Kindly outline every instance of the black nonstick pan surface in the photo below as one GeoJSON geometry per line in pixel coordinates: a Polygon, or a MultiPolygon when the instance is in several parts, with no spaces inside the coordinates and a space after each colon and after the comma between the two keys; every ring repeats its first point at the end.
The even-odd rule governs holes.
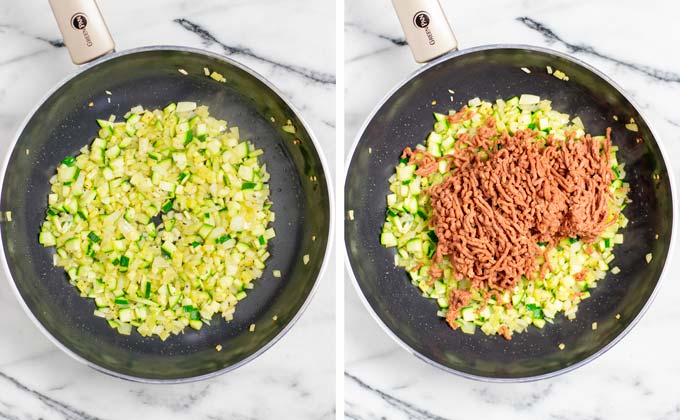
{"type": "Polygon", "coordinates": [[[2,212],[12,212],[12,221],[0,224],[5,274],[10,278],[20,300],[38,326],[61,348],[74,357],[101,371],[127,379],[162,382],[175,382],[199,379],[235,368],[251,360],[268,348],[290,328],[308,302],[324,264],[331,227],[331,206],[326,171],[312,134],[293,109],[266,80],[239,64],[218,55],[195,49],[176,47],[149,47],[109,55],[90,64],[49,93],[26,120],[6,161],[0,201],[2,212]],[[69,284],[63,269],[52,265],[53,248],[44,248],[38,242],[38,233],[46,212],[49,181],[63,157],[78,154],[79,149],[92,141],[98,130],[96,119],[115,114],[120,117],[136,104],[153,109],[178,101],[193,101],[210,107],[211,115],[239,127],[241,136],[265,151],[261,158],[271,174],[270,186],[277,236],[270,241],[270,256],[265,274],[237,307],[233,321],[228,323],[217,316],[198,332],[187,328],[183,334],[162,341],[156,337],[142,337],[134,331],[130,336],[120,335],[102,319],[93,316],[94,301],[80,297],[77,289],[69,284]],[[222,83],[205,76],[204,67],[222,74],[227,82],[222,83]],[[289,118],[298,130],[293,136],[280,128],[289,118]],[[279,269],[284,275],[279,279],[272,277],[272,269],[279,269]],[[251,323],[257,324],[255,332],[248,332],[251,323]],[[302,264],[305,253],[310,257],[308,264],[302,264]],[[215,348],[219,343],[223,348],[220,353],[215,348]],[[177,70],[184,69],[189,75],[184,75],[177,70]]]}
{"type": "Polygon", "coordinates": [[[518,381],[545,378],[578,367],[609,349],[633,327],[648,307],[655,293],[671,247],[674,207],[670,174],[654,134],[638,110],[618,87],[604,75],[586,64],[557,52],[529,46],[487,46],[453,53],[430,63],[390,93],[376,109],[358,135],[345,178],[345,210],[354,212],[353,220],[345,219],[345,244],[348,261],[355,283],[364,302],[389,335],[411,352],[430,363],[455,373],[472,378],[503,381],[518,381]],[[615,263],[622,271],[617,275],[608,274],[580,305],[576,320],[570,321],[560,315],[543,329],[530,327],[526,333],[514,334],[510,342],[499,336],[487,336],[478,331],[472,336],[453,330],[437,315],[437,302],[422,297],[402,267],[394,267],[394,250],[381,247],[379,236],[385,217],[389,181],[403,148],[423,142],[433,127],[432,112],[459,109],[474,97],[490,101],[518,96],[524,93],[533,94],[552,101],[553,109],[582,118],[587,132],[598,134],[611,126],[613,143],[619,147],[619,160],[625,162],[632,203],[623,211],[631,222],[623,231],[625,242],[615,248],[615,263]],[[547,73],[546,65],[564,72],[570,77],[566,82],[547,73]],[[629,131],[623,126],[633,117],[639,128],[638,132],[629,131]],[[649,264],[644,260],[647,253],[654,254],[649,264]],[[530,75],[522,71],[522,66],[531,69],[530,75]],[[599,323],[596,331],[591,328],[592,322],[599,323]],[[565,343],[564,351],[557,348],[560,343],[565,343]],[[452,102],[449,89],[455,91],[452,102]]]}

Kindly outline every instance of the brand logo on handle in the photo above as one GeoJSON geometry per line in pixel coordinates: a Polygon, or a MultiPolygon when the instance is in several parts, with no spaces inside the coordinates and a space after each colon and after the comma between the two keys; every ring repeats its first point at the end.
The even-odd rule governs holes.
{"type": "Polygon", "coordinates": [[[91,47],[93,44],[90,35],[86,29],[88,22],[87,16],[83,13],[79,12],[72,16],[71,21],[71,25],[75,30],[82,31],[83,36],[85,43],[86,47],[91,47]]]}
{"type": "Polygon", "coordinates": [[[415,14],[413,21],[414,25],[422,29],[426,28],[429,26],[430,22],[430,17],[428,13],[424,11],[420,11],[415,14]]]}
{"type": "Polygon", "coordinates": [[[413,24],[422,29],[424,29],[430,26],[430,15],[426,12],[421,10],[421,11],[416,13],[413,17],[413,24]]]}
{"type": "Polygon", "coordinates": [[[83,13],[75,13],[71,19],[71,24],[74,29],[78,30],[82,30],[86,28],[88,22],[87,20],[87,16],[83,13]]]}
{"type": "Polygon", "coordinates": [[[424,29],[430,45],[435,45],[436,42],[432,33],[429,27],[431,20],[430,16],[427,12],[423,11],[419,11],[414,15],[413,22],[415,26],[419,28],[424,29]]]}

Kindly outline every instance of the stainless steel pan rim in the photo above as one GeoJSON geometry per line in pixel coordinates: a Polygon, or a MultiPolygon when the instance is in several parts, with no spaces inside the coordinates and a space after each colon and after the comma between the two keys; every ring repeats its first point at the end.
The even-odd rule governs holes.
{"type": "MultiPolygon", "coordinates": [[[[662,143],[656,142],[666,165],[670,183],[673,218],[668,253],[661,273],[654,290],[641,310],[622,332],[601,349],[582,360],[564,368],[542,375],[513,378],[499,378],[475,375],[456,370],[434,361],[421,354],[403,341],[390,329],[386,325],[370,305],[360,286],[352,269],[347,249],[343,246],[345,265],[358,296],[369,313],[386,334],[405,350],[426,363],[450,373],[469,379],[486,382],[503,383],[515,383],[536,381],[555,377],[574,370],[596,359],[622,340],[637,324],[649,308],[657,294],[662,280],[665,276],[672,255],[674,251],[677,231],[678,204],[676,199],[677,194],[671,161],[668,156],[662,143]]],[[[464,55],[481,51],[497,49],[521,49],[553,55],[557,57],[574,63],[597,75],[617,90],[635,109],[645,122],[647,119],[639,106],[616,82],[594,67],[583,61],[564,53],[547,48],[536,46],[520,44],[491,44],[456,51],[445,55],[422,66],[391,89],[373,109],[358,131],[349,153],[346,158],[343,186],[348,175],[351,161],[362,136],[368,126],[383,105],[402,87],[407,83],[429,69],[443,62],[464,55]]],[[[655,141],[659,138],[652,126],[648,124],[649,129],[655,141]]]]}
{"type": "MultiPolygon", "coordinates": [[[[325,156],[316,137],[308,124],[296,107],[268,80],[252,69],[226,56],[197,48],[167,45],[134,48],[109,54],[80,67],[78,70],[64,78],[48,91],[26,116],[17,131],[4,157],[0,171],[0,197],[10,158],[21,135],[29,121],[47,99],[74,77],[104,62],[128,55],[148,51],[183,51],[202,55],[226,62],[250,74],[264,84],[280,98],[293,112],[300,121],[308,134],[319,156],[327,183],[328,197],[330,208],[330,221],[328,229],[328,239],[319,273],[311,290],[304,302],[296,314],[286,326],[273,338],[266,344],[248,357],[228,367],[203,375],[178,379],[152,379],[123,374],[104,368],[81,357],[60,342],[39,322],[25,302],[19,291],[11,274],[3,245],[0,254],[1,268],[18,302],[35,326],[57,347],[73,359],[98,371],[111,376],[135,382],[146,383],[157,383],[174,384],[195,382],[215,377],[236,369],[252,361],[269,349],[285,335],[299,319],[308,306],[319,286],[319,279],[325,274],[330,257],[330,249],[333,243],[335,218],[334,214],[335,208],[333,198],[332,180],[325,156]]],[[[3,235],[0,231],[0,242],[3,235]]]]}

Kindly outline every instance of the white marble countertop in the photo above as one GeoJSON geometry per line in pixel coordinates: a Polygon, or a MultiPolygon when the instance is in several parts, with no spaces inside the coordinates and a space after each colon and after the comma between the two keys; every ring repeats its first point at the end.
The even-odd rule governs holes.
{"type": "MultiPolygon", "coordinates": [[[[326,419],[334,416],[334,356],[335,350],[333,269],[327,271],[311,304],[299,321],[285,337],[258,359],[235,371],[214,379],[192,384],[167,386],[136,384],[103,375],[72,360],[42,336],[19,306],[4,278],[0,282],[0,419],[73,419],[84,420],[107,419],[326,419]]],[[[235,1],[101,0],[100,5],[119,50],[145,45],[166,44],[194,46],[225,54],[249,66],[272,81],[301,111],[313,128],[327,155],[333,157],[335,113],[334,26],[334,8],[332,0],[261,0],[235,1]],[[285,30],[303,26],[307,31],[285,30]]],[[[23,0],[19,2],[0,1],[0,153],[4,154],[25,115],[51,86],[74,71],[47,3],[43,0],[23,0]]]]}
{"type": "MultiPolygon", "coordinates": [[[[676,263],[667,273],[654,304],[635,329],[608,353],[582,368],[554,379],[522,384],[492,384],[462,379],[425,364],[403,350],[384,333],[364,308],[350,282],[346,282],[345,375],[345,417],[353,419],[453,419],[478,418],[580,420],[593,419],[680,419],[680,395],[677,390],[677,381],[680,376],[680,357],[676,332],[680,311],[676,296],[680,296],[679,269],[676,263]]],[[[680,3],[654,0],[643,3],[612,0],[596,1],[552,1],[488,0],[477,2],[442,1],[463,48],[495,43],[521,43],[539,45],[570,53],[605,72],[630,93],[642,108],[670,156],[677,178],[680,159],[680,56],[675,52],[680,41],[680,3]],[[485,10],[483,19],[479,18],[481,7],[485,10]]],[[[350,146],[361,124],[373,107],[393,85],[407,77],[417,66],[412,60],[389,0],[347,0],[345,33],[346,91],[346,147],[350,146]]]]}

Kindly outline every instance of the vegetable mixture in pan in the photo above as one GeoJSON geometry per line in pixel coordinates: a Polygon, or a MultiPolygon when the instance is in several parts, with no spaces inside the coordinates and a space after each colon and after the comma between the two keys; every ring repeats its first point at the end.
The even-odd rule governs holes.
{"type": "Polygon", "coordinates": [[[613,247],[623,242],[623,235],[616,232],[628,223],[622,211],[628,202],[624,166],[616,160],[617,147],[611,145],[610,129],[602,136],[593,137],[585,132],[581,120],[551,109],[551,102],[532,95],[523,95],[507,101],[499,100],[494,104],[474,98],[461,111],[435,115],[435,126],[425,145],[405,149],[395,174],[390,178],[387,215],[380,241],[385,247],[396,247],[395,263],[405,268],[426,297],[436,299],[440,307],[438,315],[444,317],[450,327],[471,334],[479,327],[486,334],[499,334],[510,340],[513,332],[523,332],[531,325],[542,328],[562,311],[569,319],[574,319],[579,304],[608,272],[618,274],[618,267],[611,268],[613,247]]]}
{"type": "Polygon", "coordinates": [[[172,103],[163,110],[146,110],[138,106],[125,115],[126,122],[116,122],[114,117],[98,121],[101,128],[96,139],[77,156],[64,158],[50,181],[52,185],[46,218],[42,225],[39,242],[46,247],[57,247],[53,262],[66,270],[70,281],[84,297],[93,299],[97,307],[94,314],[105,319],[122,334],[130,334],[133,326],[143,336],[157,335],[164,340],[171,334],[179,334],[187,325],[198,330],[218,312],[228,321],[232,319],[236,304],[262,275],[268,257],[267,242],[276,235],[268,225],[274,218],[269,199],[268,174],[265,165],[259,165],[258,158],[263,152],[246,141],[239,141],[239,129],[210,116],[207,107],[191,102],[172,103]]]}

